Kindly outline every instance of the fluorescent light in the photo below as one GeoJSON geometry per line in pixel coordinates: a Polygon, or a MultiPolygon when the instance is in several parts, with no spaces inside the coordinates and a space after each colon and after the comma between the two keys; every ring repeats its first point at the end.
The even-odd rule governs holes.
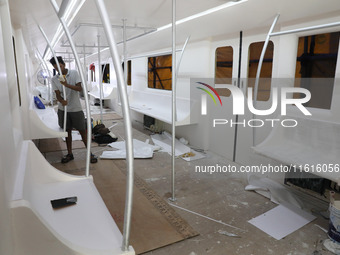
{"type": "MultiPolygon", "coordinates": [[[[87,56],[85,56],[85,58],[89,58],[98,54],[98,52],[94,52],[96,53],[93,53],[87,56]]],[[[100,53],[104,52],[105,51],[111,49],[108,47],[106,48],[105,48],[101,50],[100,49],[100,53]]]]}
{"type": "MultiPolygon", "coordinates": [[[[237,5],[241,3],[247,2],[249,0],[240,0],[242,1],[233,2],[229,2],[221,5],[204,11],[193,15],[182,19],[177,21],[176,20],[176,25],[178,25],[194,19],[199,18],[204,16],[221,10],[237,5]]],[[[172,27],[172,23],[171,23],[164,26],[157,28],[156,32],[172,27]]]]}
{"type": "MultiPolygon", "coordinates": [[[[64,18],[67,23],[67,26],[69,26],[74,19],[78,13],[80,9],[85,2],[87,0],[81,0],[81,2],[77,7],[75,11],[73,11],[74,7],[76,6],[77,0],[73,0],[68,6],[65,12],[64,18]],[[67,20],[72,12],[73,14],[73,15],[67,22],[67,20]]],[[[64,32],[61,24],[60,24],[51,42],[52,47],[54,47],[59,41],[64,34],[64,32]]]]}

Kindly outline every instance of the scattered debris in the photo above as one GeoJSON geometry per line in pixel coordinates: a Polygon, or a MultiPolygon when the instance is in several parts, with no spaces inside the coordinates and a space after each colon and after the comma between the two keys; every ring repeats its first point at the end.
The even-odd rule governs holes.
{"type": "MultiPolygon", "coordinates": [[[[175,139],[175,155],[176,157],[180,157],[185,160],[187,161],[191,161],[203,158],[206,156],[201,153],[197,151],[195,151],[186,145],[187,141],[183,138],[182,141],[175,139]]],[[[151,136],[153,143],[161,147],[161,151],[166,152],[171,155],[172,153],[172,136],[170,133],[164,132],[161,134],[157,134],[151,135],[151,136]]]]}
{"type": "Polygon", "coordinates": [[[326,233],[328,232],[326,229],[317,224],[314,224],[315,226],[319,228],[326,233]]]}
{"type": "Polygon", "coordinates": [[[326,239],[323,243],[324,247],[328,250],[334,253],[334,254],[339,255],[340,253],[340,245],[329,239],[326,239]]]}
{"type": "Polygon", "coordinates": [[[177,208],[193,214],[207,219],[229,227],[240,230],[244,232],[248,232],[247,231],[237,227],[231,225],[223,222],[219,220],[216,220],[207,216],[197,213],[181,207],[172,203],[169,203],[169,205],[170,205],[177,208]]]}
{"type": "Polygon", "coordinates": [[[231,237],[241,238],[241,237],[237,235],[226,231],[220,230],[217,232],[223,235],[225,235],[231,237]]]}
{"type": "Polygon", "coordinates": [[[268,198],[273,202],[277,204],[281,204],[283,202],[291,204],[299,208],[303,208],[303,203],[298,199],[285,187],[281,184],[274,181],[268,178],[261,178],[260,176],[254,175],[250,175],[248,178],[248,183],[250,184],[245,187],[245,190],[250,191],[255,191],[260,194],[268,198]]]}

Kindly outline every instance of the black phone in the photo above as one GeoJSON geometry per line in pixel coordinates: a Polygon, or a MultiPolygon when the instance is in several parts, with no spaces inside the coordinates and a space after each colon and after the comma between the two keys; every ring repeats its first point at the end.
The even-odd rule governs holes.
{"type": "Polygon", "coordinates": [[[55,209],[56,209],[72,205],[75,205],[77,202],[77,198],[75,195],[74,197],[70,197],[64,198],[59,199],[51,200],[52,207],[55,209]]]}

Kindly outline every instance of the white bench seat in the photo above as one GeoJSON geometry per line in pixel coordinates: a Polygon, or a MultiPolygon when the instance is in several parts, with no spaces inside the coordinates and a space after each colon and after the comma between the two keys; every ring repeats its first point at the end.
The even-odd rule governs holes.
{"type": "Polygon", "coordinates": [[[38,109],[35,105],[32,101],[29,111],[29,137],[26,139],[38,139],[49,138],[66,137],[68,132],[63,132],[63,130],[59,127],[58,122],[58,117],[56,111],[51,107],[47,107],[44,109],[38,109]]]}
{"type": "Polygon", "coordinates": [[[336,123],[301,117],[283,116],[287,119],[295,119],[299,124],[295,127],[284,127],[281,125],[276,125],[266,139],[261,143],[253,148],[255,152],[293,167],[297,167],[301,166],[304,171],[336,182],[340,185],[340,123],[336,123]]]}
{"type": "MultiPolygon", "coordinates": [[[[59,242],[69,254],[135,254],[132,248],[127,252],[121,252],[122,239],[122,235],[106,207],[93,182],[92,177],[74,176],[61,172],[50,165],[40,153],[32,142],[27,142],[27,155],[21,158],[26,162],[19,165],[25,165],[26,169],[20,169],[19,175],[13,199],[12,208],[18,217],[13,219],[20,222],[20,218],[24,217],[26,211],[33,213],[41,224],[48,229],[49,234],[55,238],[55,242],[59,242]],[[53,209],[50,200],[74,196],[78,197],[77,204],[59,209],[53,209]]],[[[35,235],[39,235],[39,225],[33,230],[31,225],[29,231],[35,235]]],[[[41,242],[46,242],[49,240],[44,240],[45,235],[41,235],[41,242]]],[[[25,226],[19,226],[18,228],[22,230],[25,226]]],[[[54,254],[51,250],[48,254],[54,254]]]]}
{"type": "MultiPolygon", "coordinates": [[[[105,84],[104,82],[103,87],[102,101],[103,100],[108,100],[113,99],[117,97],[117,87],[114,86],[110,84],[105,84]]],[[[94,86],[92,90],[88,92],[89,95],[97,99],[100,99],[100,93],[99,86],[97,85],[95,86],[94,86]]]]}
{"type": "MultiPolygon", "coordinates": [[[[129,101],[131,110],[144,114],[169,124],[173,123],[172,122],[172,98],[170,94],[158,94],[154,93],[135,90],[131,90],[130,97],[129,101]]],[[[176,126],[181,126],[186,125],[193,124],[197,123],[197,118],[195,114],[191,113],[191,110],[193,106],[193,102],[186,98],[176,98],[177,117],[176,126]]]]}

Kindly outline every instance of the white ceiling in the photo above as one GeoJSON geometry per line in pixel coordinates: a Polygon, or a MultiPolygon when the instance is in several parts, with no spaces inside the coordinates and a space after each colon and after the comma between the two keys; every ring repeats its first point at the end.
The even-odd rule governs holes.
{"type": "MultiPolygon", "coordinates": [[[[280,18],[276,27],[293,24],[299,20],[307,19],[312,20],[316,17],[334,17],[335,20],[340,21],[340,0],[248,0],[248,1],[203,17],[181,24],[177,26],[177,42],[180,46],[190,34],[192,41],[208,38],[225,34],[234,34],[240,31],[268,30],[276,14],[280,12],[280,18]]],[[[44,30],[51,41],[60,23],[49,0],[9,0],[13,28],[21,28],[30,51],[36,49],[43,55],[47,45],[37,26],[38,23],[44,30]]],[[[172,22],[172,0],[106,0],[105,2],[112,25],[122,25],[122,20],[126,18],[126,25],[150,28],[157,28],[172,22]]],[[[97,45],[99,34],[101,45],[108,45],[102,28],[85,26],[84,23],[97,24],[101,23],[94,0],[87,0],[69,27],[70,31],[74,32],[73,39],[76,45],[97,45]]],[[[150,34],[128,42],[127,46],[129,56],[148,51],[171,47],[171,28],[159,32],[150,34]]],[[[178,20],[217,6],[227,3],[229,0],[176,0],[176,19],[178,20]]],[[[54,49],[59,52],[71,52],[69,48],[59,46],[64,43],[68,44],[65,35],[54,49]]],[[[127,39],[151,30],[127,29],[127,39]]],[[[122,28],[113,28],[117,43],[122,41],[122,28]]],[[[85,52],[97,52],[97,48],[86,48],[85,52]]],[[[83,48],[78,48],[79,53],[83,52],[83,48]]],[[[62,1],[57,0],[59,7],[62,1]]]]}

